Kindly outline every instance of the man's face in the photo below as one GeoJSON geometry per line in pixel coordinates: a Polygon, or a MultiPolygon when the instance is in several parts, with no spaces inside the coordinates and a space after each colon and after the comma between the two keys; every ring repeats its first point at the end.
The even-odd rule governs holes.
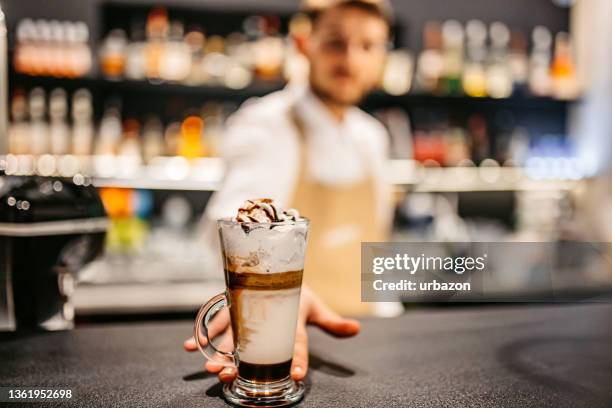
{"type": "Polygon", "coordinates": [[[356,105],[370,91],[376,86],[380,78],[385,62],[388,39],[388,28],[386,22],[378,16],[353,7],[338,7],[325,11],[318,19],[311,35],[304,47],[304,52],[310,63],[310,84],[314,91],[322,97],[334,103],[342,105],[356,105]]]}

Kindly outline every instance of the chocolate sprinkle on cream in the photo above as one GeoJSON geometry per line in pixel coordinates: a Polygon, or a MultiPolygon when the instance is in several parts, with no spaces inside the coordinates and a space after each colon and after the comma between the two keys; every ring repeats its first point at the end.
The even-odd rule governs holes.
{"type": "Polygon", "coordinates": [[[245,201],[243,205],[238,210],[236,221],[242,223],[273,223],[295,221],[299,220],[300,216],[298,211],[294,209],[281,210],[272,199],[266,198],[262,198],[260,199],[254,199],[245,201]]]}

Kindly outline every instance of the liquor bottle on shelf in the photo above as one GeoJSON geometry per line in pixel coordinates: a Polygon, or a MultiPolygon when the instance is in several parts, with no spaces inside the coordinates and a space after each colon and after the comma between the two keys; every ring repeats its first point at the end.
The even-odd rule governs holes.
{"type": "Polygon", "coordinates": [[[423,36],[424,46],[417,60],[416,78],[416,86],[421,91],[429,93],[439,93],[440,89],[440,81],[444,71],[444,63],[441,51],[442,40],[441,36],[441,28],[439,23],[434,21],[429,21],[425,24],[423,36]]]}
{"type": "Polygon", "coordinates": [[[542,26],[537,26],[533,29],[532,36],[532,42],[533,44],[529,64],[529,78],[528,82],[531,93],[537,96],[546,96],[550,95],[551,87],[551,83],[550,72],[552,35],[548,29],[542,26]]]}
{"type": "Polygon", "coordinates": [[[552,83],[552,95],[559,99],[572,99],[578,97],[579,89],[572,52],[572,48],[570,34],[561,32],[556,35],[555,42],[555,49],[554,58],[552,62],[550,72],[552,83]]]}
{"type": "Polygon", "coordinates": [[[114,155],[118,152],[122,131],[120,110],[115,107],[110,107],[105,111],[100,123],[97,141],[95,148],[95,155],[114,155]]]}
{"type": "Polygon", "coordinates": [[[222,84],[223,82],[224,75],[228,65],[228,58],[225,52],[225,40],[223,37],[216,35],[208,36],[206,43],[205,41],[204,55],[201,68],[201,74],[205,82],[209,84],[222,84]]]}
{"type": "Polygon", "coordinates": [[[217,156],[220,154],[222,133],[223,133],[223,127],[225,120],[224,108],[221,104],[213,102],[208,102],[202,107],[202,111],[201,115],[204,121],[204,147],[208,156],[217,156]]]}
{"type": "Polygon", "coordinates": [[[253,68],[258,79],[266,81],[278,79],[280,77],[282,65],[284,57],[284,44],[283,39],[278,35],[279,21],[277,17],[270,17],[266,18],[260,17],[262,22],[262,28],[261,33],[254,43],[252,48],[253,62],[253,68]]]}
{"type": "Polygon", "coordinates": [[[203,122],[201,118],[197,116],[189,116],[184,119],[181,125],[181,130],[180,137],[177,148],[179,155],[189,159],[197,158],[203,156],[204,152],[202,144],[203,132],[203,122]]]}
{"type": "Polygon", "coordinates": [[[159,61],[159,77],[166,81],[172,81],[176,82],[186,80],[191,70],[191,50],[189,46],[184,40],[184,29],[183,24],[179,21],[171,21],[169,25],[168,37],[163,47],[163,56],[159,61]]]}
{"type": "Polygon", "coordinates": [[[527,40],[521,31],[514,30],[511,34],[510,45],[510,51],[508,57],[515,90],[524,88],[527,82],[529,73],[529,62],[527,40]]]}
{"type": "Polygon", "coordinates": [[[145,25],[142,21],[136,20],[132,22],[130,30],[130,36],[131,40],[128,44],[126,48],[125,68],[124,71],[125,77],[132,80],[144,80],[146,75],[147,59],[145,37],[145,25]]]}
{"type": "Polygon", "coordinates": [[[16,90],[13,95],[11,101],[11,123],[9,129],[9,152],[13,154],[26,154],[29,152],[30,144],[30,127],[27,121],[28,109],[26,96],[24,92],[20,90],[16,90]]]}
{"type": "Polygon", "coordinates": [[[70,141],[70,130],[67,121],[68,105],[66,92],[61,88],[56,88],[51,92],[49,100],[49,114],[50,124],[49,128],[50,142],[50,151],[52,154],[61,155],[69,153],[71,144],[70,141]]]}
{"type": "Polygon", "coordinates": [[[145,49],[146,60],[145,71],[147,79],[156,82],[160,80],[160,65],[165,57],[164,52],[169,30],[169,23],[166,9],[162,7],[157,7],[152,9],[148,16],[146,26],[146,33],[147,37],[145,49]]]}
{"type": "Polygon", "coordinates": [[[486,25],[480,20],[469,20],[466,26],[466,59],[462,75],[462,79],[463,89],[466,95],[473,97],[483,97],[487,96],[485,64],[487,53],[486,43],[487,39],[487,32],[486,25]]]}
{"type": "Polygon", "coordinates": [[[461,93],[461,74],[463,69],[464,49],[464,32],[463,27],[457,20],[447,20],[442,25],[442,44],[443,70],[443,79],[442,86],[444,93],[451,95],[456,95],[461,93]]]}
{"type": "Polygon", "coordinates": [[[50,149],[49,142],[49,127],[45,120],[46,106],[46,99],[44,90],[41,88],[35,88],[30,92],[29,99],[30,135],[30,153],[34,155],[40,155],[48,153],[50,149]]]}
{"type": "Polygon", "coordinates": [[[143,154],[145,162],[149,163],[153,158],[164,155],[165,151],[163,136],[163,126],[160,120],[152,115],[145,122],[143,128],[143,154]]]}
{"type": "Polygon", "coordinates": [[[491,46],[488,63],[486,71],[487,81],[487,94],[494,98],[504,98],[508,97],[512,94],[513,86],[513,79],[508,60],[508,47],[510,39],[510,32],[508,28],[504,23],[499,22],[495,22],[490,25],[489,33],[491,40],[491,46]]]}
{"type": "Polygon", "coordinates": [[[225,60],[227,67],[224,71],[222,82],[225,86],[231,89],[242,89],[246,87],[252,82],[253,76],[250,66],[252,62],[251,59],[251,48],[244,35],[240,33],[236,32],[229,35],[225,41],[225,53],[227,57],[225,60]]]}
{"type": "Polygon", "coordinates": [[[175,156],[179,154],[179,145],[181,137],[181,122],[173,121],[168,124],[164,132],[164,138],[166,149],[166,155],[171,156],[175,156]]]}
{"type": "Polygon", "coordinates": [[[66,33],[67,45],[66,53],[68,64],[64,61],[60,61],[60,64],[66,64],[67,71],[66,76],[75,78],[84,76],[91,70],[92,64],[92,53],[88,45],[89,37],[89,28],[83,21],[78,22],[64,22],[64,28],[66,33]]]}
{"type": "Polygon", "coordinates": [[[35,71],[37,54],[37,36],[35,24],[31,19],[24,19],[19,22],[16,32],[16,42],[13,63],[16,72],[19,72],[30,75],[37,75],[35,71]]]}
{"type": "Polygon", "coordinates": [[[126,62],[126,57],[127,39],[124,31],[120,29],[113,29],[103,41],[99,51],[100,68],[103,75],[109,79],[120,79],[124,73],[126,62]]]}
{"type": "Polygon", "coordinates": [[[471,158],[476,164],[480,164],[484,160],[491,157],[490,141],[487,123],[483,116],[479,114],[473,114],[468,118],[467,125],[467,130],[470,138],[471,148],[471,158]]]}
{"type": "Polygon", "coordinates": [[[402,95],[408,93],[411,87],[413,71],[413,59],[411,54],[405,50],[395,50],[390,52],[389,52],[382,80],[382,89],[389,94],[394,95],[402,95]]]}
{"type": "Polygon", "coordinates": [[[200,68],[202,63],[205,40],[205,36],[204,33],[200,27],[196,26],[191,28],[185,35],[184,40],[189,48],[190,54],[190,70],[185,82],[191,85],[197,85],[204,82],[200,68]]]}
{"type": "Polygon", "coordinates": [[[72,153],[78,156],[84,156],[92,154],[93,150],[94,128],[92,121],[93,112],[92,101],[92,95],[87,89],[81,88],[74,93],[72,99],[72,153]]]}
{"type": "Polygon", "coordinates": [[[140,137],[140,123],[135,119],[131,118],[125,120],[123,124],[123,133],[121,142],[119,146],[118,155],[131,158],[138,162],[142,161],[141,160],[140,137]]]}

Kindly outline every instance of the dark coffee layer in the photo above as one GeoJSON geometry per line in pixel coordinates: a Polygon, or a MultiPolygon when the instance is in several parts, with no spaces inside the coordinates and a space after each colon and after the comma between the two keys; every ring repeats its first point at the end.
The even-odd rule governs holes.
{"type": "Polygon", "coordinates": [[[226,281],[228,288],[232,291],[238,289],[261,290],[279,290],[284,289],[297,288],[301,286],[303,270],[267,274],[243,272],[238,273],[226,270],[226,281]]]}
{"type": "Polygon", "coordinates": [[[290,371],[292,360],[289,360],[285,362],[274,364],[254,364],[241,361],[238,366],[239,376],[246,380],[258,383],[268,383],[282,380],[286,378],[290,375],[290,371]]]}

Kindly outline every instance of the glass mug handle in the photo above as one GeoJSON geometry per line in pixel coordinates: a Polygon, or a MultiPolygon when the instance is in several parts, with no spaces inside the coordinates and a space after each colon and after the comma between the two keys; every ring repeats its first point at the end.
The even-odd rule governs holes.
{"type": "Polygon", "coordinates": [[[229,313],[227,306],[227,298],[225,293],[220,293],[212,298],[205,304],[200,309],[197,315],[194,328],[194,337],[198,348],[203,355],[210,361],[225,366],[234,366],[236,362],[236,353],[233,349],[233,337],[231,331],[231,327],[229,313]],[[231,350],[224,350],[226,348],[231,350]]]}

